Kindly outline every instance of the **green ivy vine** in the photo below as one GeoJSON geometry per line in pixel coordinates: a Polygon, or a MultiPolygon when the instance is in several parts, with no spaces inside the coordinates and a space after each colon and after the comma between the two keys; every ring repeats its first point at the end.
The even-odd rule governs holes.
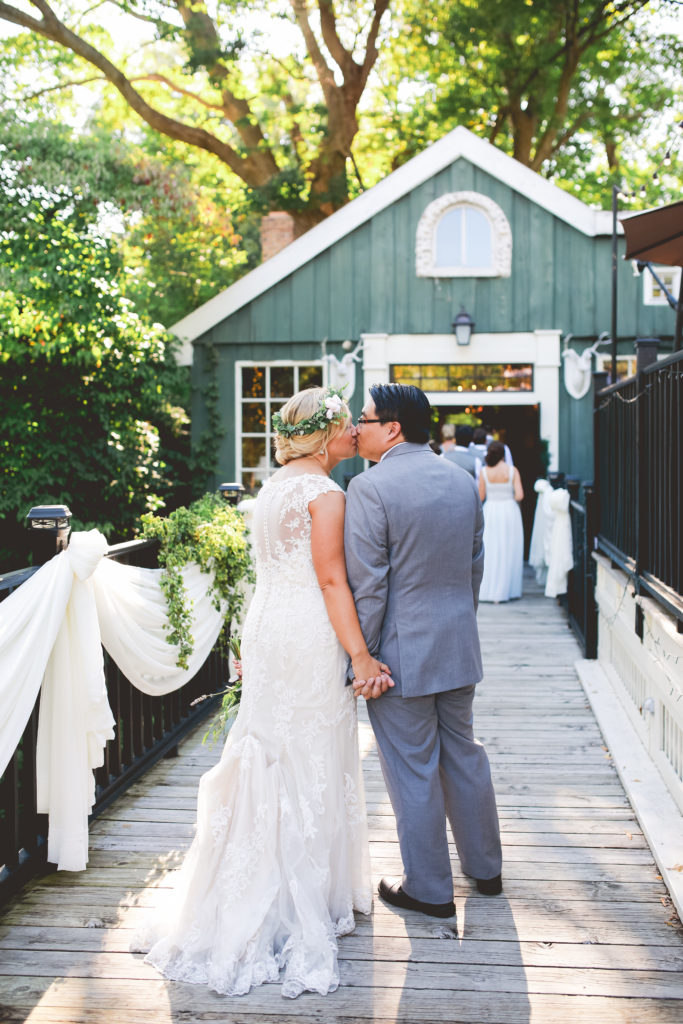
{"type": "Polygon", "coordinates": [[[243,595],[239,586],[241,581],[252,582],[253,575],[244,517],[218,493],[209,493],[185,507],[181,507],[164,517],[149,513],[142,516],[142,538],[157,540],[160,546],[158,561],[162,568],[161,585],[168,607],[167,642],[179,648],[177,666],[188,668],[188,660],[194,648],[194,639],[191,633],[192,607],[183,583],[182,568],[191,562],[198,563],[202,572],[214,574],[211,590],[214,607],[219,610],[224,606],[224,636],[229,630],[231,621],[243,607],[243,595]]]}

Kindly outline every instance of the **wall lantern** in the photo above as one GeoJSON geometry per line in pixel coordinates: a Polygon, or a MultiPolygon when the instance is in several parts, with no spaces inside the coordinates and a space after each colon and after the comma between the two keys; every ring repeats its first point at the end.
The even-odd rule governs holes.
{"type": "Polygon", "coordinates": [[[460,311],[454,319],[452,323],[452,329],[458,345],[463,346],[469,345],[471,337],[475,324],[472,318],[465,310],[463,305],[460,311]]]}

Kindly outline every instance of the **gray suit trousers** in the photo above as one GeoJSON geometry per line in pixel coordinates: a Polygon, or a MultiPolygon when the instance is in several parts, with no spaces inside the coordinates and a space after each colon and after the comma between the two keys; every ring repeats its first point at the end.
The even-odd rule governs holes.
{"type": "Polygon", "coordinates": [[[431,903],[447,903],[453,898],[453,883],[446,827],[446,815],[449,820],[463,873],[476,878],[489,879],[501,873],[501,849],[497,811],[488,758],[484,747],[474,738],[472,709],[475,687],[470,686],[424,696],[405,698],[391,693],[367,702],[368,712],[377,742],[381,766],[396,819],[404,871],[402,884],[405,892],[419,900],[431,903]]]}

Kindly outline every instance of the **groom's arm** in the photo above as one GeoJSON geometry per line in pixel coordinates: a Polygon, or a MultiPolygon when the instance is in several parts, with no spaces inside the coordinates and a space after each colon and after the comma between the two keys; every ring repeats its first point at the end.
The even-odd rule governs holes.
{"type": "Polygon", "coordinates": [[[375,657],[379,656],[381,634],[387,603],[389,568],[388,545],[388,527],[385,509],[377,491],[370,478],[372,470],[356,477],[350,482],[347,494],[345,521],[345,552],[348,580],[353,594],[361,628],[370,653],[375,657]]]}

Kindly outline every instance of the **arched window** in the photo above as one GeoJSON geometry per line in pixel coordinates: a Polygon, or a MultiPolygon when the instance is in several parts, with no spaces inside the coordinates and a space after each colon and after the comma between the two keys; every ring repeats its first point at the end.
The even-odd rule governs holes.
{"type": "Polygon", "coordinates": [[[418,277],[454,277],[458,276],[477,277],[510,276],[512,243],[510,227],[505,215],[498,205],[486,196],[471,191],[443,195],[428,205],[419,222],[416,240],[416,267],[418,277]]]}

